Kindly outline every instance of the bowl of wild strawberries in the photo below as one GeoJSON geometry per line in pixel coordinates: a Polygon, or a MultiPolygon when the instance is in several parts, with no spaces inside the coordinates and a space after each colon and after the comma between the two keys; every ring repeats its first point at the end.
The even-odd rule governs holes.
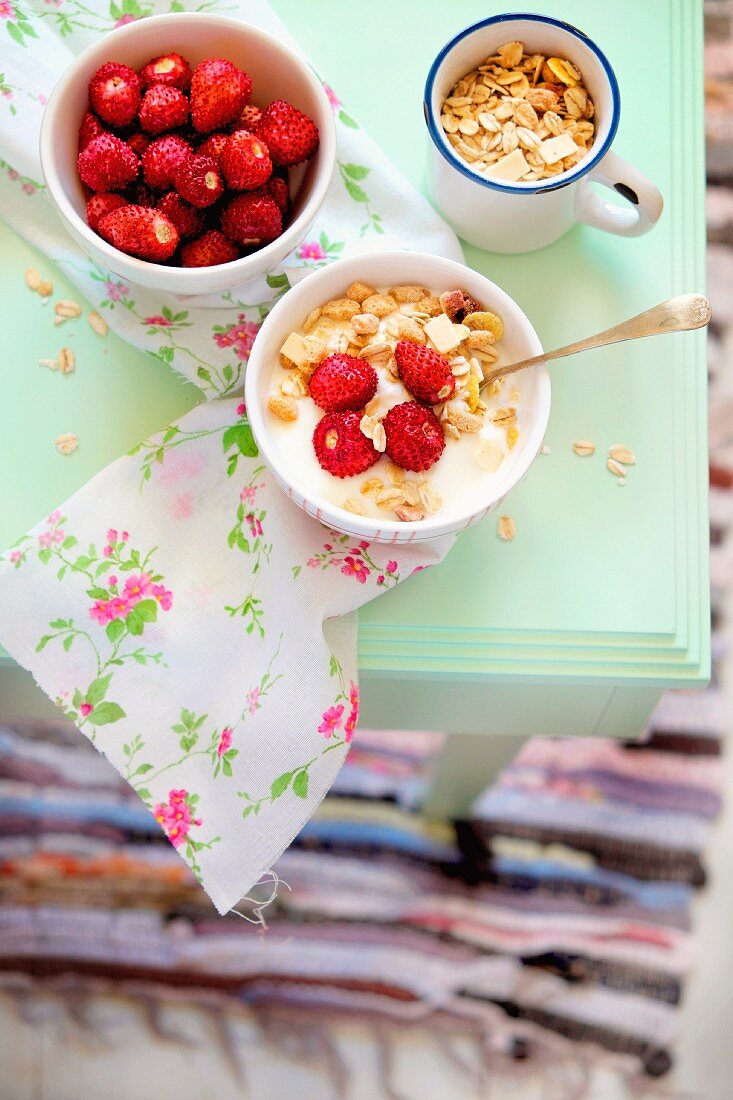
{"type": "Polygon", "coordinates": [[[55,86],[45,111],[41,133],[41,162],[49,193],[69,233],[100,266],[141,285],[179,295],[215,294],[263,275],[303,241],[325,197],[335,165],[335,136],[332,109],[323,87],[305,61],[270,35],[243,22],[216,15],[179,13],[145,19],[120,27],[80,54],[55,86]]]}

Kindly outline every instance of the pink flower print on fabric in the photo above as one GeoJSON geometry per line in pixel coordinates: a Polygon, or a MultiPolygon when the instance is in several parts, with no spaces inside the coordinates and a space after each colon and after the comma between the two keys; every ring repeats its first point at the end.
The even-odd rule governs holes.
{"type": "Polygon", "coordinates": [[[47,524],[52,525],[57,524],[61,517],[61,511],[57,509],[52,512],[47,518],[47,524]]]}
{"type": "Polygon", "coordinates": [[[335,731],[340,727],[345,708],[343,704],[329,707],[323,714],[321,722],[318,727],[318,732],[323,734],[327,738],[332,737],[335,731]]]}
{"type": "Polygon", "coordinates": [[[391,560],[387,562],[386,568],[386,572],[390,574],[394,574],[398,568],[398,564],[396,560],[391,560]]]}
{"type": "Polygon", "coordinates": [[[8,20],[14,20],[16,15],[13,5],[7,0],[0,0],[0,18],[8,20]]]}
{"type": "Polygon", "coordinates": [[[248,359],[251,349],[260,326],[258,323],[248,321],[244,313],[240,313],[236,322],[223,332],[216,332],[213,336],[214,342],[221,348],[232,348],[237,356],[244,360],[248,359]]]}
{"type": "Polygon", "coordinates": [[[186,789],[173,789],[169,791],[168,802],[156,804],[154,808],[154,816],[162,827],[172,845],[177,848],[184,844],[192,826],[199,826],[203,823],[201,818],[193,818],[190,805],[188,801],[189,795],[186,789]]]}
{"type": "Polygon", "coordinates": [[[341,570],[342,574],[353,577],[361,584],[365,584],[370,572],[363,559],[351,556],[347,556],[344,560],[341,570]]]}
{"type": "Polygon", "coordinates": [[[254,714],[260,707],[260,701],[261,689],[259,685],[253,688],[247,693],[246,700],[246,705],[250,715],[254,714]]]}
{"type": "Polygon", "coordinates": [[[143,323],[148,326],[169,327],[173,322],[159,314],[143,318],[143,323]]]}
{"type": "Polygon", "coordinates": [[[161,584],[154,584],[151,588],[151,592],[153,596],[157,601],[163,611],[168,611],[172,608],[173,596],[172,591],[167,589],[161,584]]]}
{"type": "Polygon", "coordinates": [[[22,560],[23,555],[20,550],[13,550],[10,555],[10,560],[12,563],[16,563],[22,560]]]}
{"type": "Polygon", "coordinates": [[[265,483],[264,482],[257,485],[247,485],[241,490],[240,499],[245,505],[253,505],[255,502],[258,490],[265,487],[265,483]]]}
{"type": "Polygon", "coordinates": [[[236,413],[238,417],[244,417],[246,414],[246,406],[245,402],[240,402],[237,407],[236,413]]]}
{"type": "Polygon", "coordinates": [[[330,104],[334,111],[338,110],[340,106],[340,101],[334,91],[329,86],[324,84],[323,87],[330,104]]]}
{"type": "Polygon", "coordinates": [[[168,505],[168,512],[174,520],[181,521],[186,521],[194,514],[195,498],[193,492],[185,492],[172,499],[168,505]]]}
{"type": "Polygon", "coordinates": [[[123,596],[133,605],[143,599],[151,590],[151,582],[149,574],[142,573],[138,575],[132,575],[126,579],[123,589],[123,596]]]}
{"type": "Polygon", "coordinates": [[[347,742],[351,741],[358,722],[359,714],[359,691],[355,681],[350,681],[349,699],[351,710],[344,724],[345,738],[347,742]]]}
{"type": "Polygon", "coordinates": [[[217,755],[220,759],[224,753],[228,751],[231,746],[233,737],[233,732],[230,727],[226,727],[222,731],[217,748],[217,755]]]}
{"type": "Polygon", "coordinates": [[[263,535],[263,527],[261,521],[251,513],[245,516],[245,518],[248,524],[251,536],[255,538],[263,535]]]}
{"type": "Polygon", "coordinates": [[[303,260],[311,260],[320,261],[326,259],[326,254],[321,244],[316,241],[310,241],[302,244],[299,249],[299,258],[303,260]]]}

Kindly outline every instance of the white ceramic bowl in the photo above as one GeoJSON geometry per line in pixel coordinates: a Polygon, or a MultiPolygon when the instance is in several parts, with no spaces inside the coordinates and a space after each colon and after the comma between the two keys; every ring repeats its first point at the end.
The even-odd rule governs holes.
{"type": "Polygon", "coordinates": [[[505,474],[497,474],[493,493],[467,514],[436,515],[415,523],[356,516],[308,489],[290,462],[285,462],[269,426],[272,422],[266,403],[271,390],[271,376],[281,346],[290,331],[299,328],[310,311],[333,298],[342,297],[350,283],[359,280],[378,287],[412,283],[442,290],[460,287],[502,317],[505,326],[500,363],[540,354],[543,350],[538,337],[524,313],[508,295],[484,276],[454,261],[419,252],[395,251],[369,254],[340,261],[314,272],[290,290],[275,306],[260,329],[247,366],[245,397],[249,419],[261,454],[286,494],[310,515],[338,531],[377,542],[393,543],[425,540],[467,528],[491,512],[526,473],[541,448],[549,418],[550,406],[550,376],[544,365],[522,373],[523,401],[522,431],[505,474]]]}
{"type": "Polygon", "coordinates": [[[107,33],[75,59],[54,87],[44,113],[40,141],[41,164],[48,191],[68,232],[95,262],[134,283],[175,295],[204,295],[232,288],[268,271],[303,241],[326,195],[335,164],[335,131],[332,109],[320,81],[302,58],[270,35],[243,22],[218,15],[194,13],[177,13],[142,19],[107,33]],[[285,98],[311,117],[319,128],[320,142],[316,155],[306,166],[290,173],[294,200],[290,223],[278,239],[256,252],[231,263],[208,268],[185,269],[159,265],[127,256],[110,245],[88,227],[85,216],[86,198],[76,168],[79,124],[88,106],[88,82],[97,68],[107,61],[121,62],[138,70],[148,59],[173,50],[182,53],[194,66],[206,58],[221,57],[234,62],[253,78],[253,102],[264,107],[275,98],[285,98]]]}

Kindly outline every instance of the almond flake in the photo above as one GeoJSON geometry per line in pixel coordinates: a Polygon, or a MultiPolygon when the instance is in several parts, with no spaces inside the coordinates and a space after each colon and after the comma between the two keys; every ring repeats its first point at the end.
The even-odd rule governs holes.
{"type": "Polygon", "coordinates": [[[458,347],[461,341],[461,337],[457,330],[459,326],[454,325],[446,314],[441,314],[430,319],[425,325],[424,332],[439,353],[444,355],[458,347]]]}
{"type": "Polygon", "coordinates": [[[516,534],[516,526],[513,518],[509,515],[504,515],[499,518],[497,529],[497,534],[500,539],[504,541],[509,541],[513,540],[516,534]]]}
{"type": "Polygon", "coordinates": [[[286,361],[283,365],[289,366],[294,365],[299,367],[308,361],[308,353],[304,338],[298,333],[293,331],[289,335],[281,347],[280,352],[281,359],[286,361]]]}

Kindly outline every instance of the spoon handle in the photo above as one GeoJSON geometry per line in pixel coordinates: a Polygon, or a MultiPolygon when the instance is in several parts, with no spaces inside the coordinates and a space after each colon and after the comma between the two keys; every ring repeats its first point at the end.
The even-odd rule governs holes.
{"type": "Polygon", "coordinates": [[[495,368],[486,374],[482,387],[494,380],[526,368],[583,351],[619,342],[667,333],[692,330],[706,326],[711,318],[711,305],[704,296],[697,294],[687,294],[671,298],[605,331],[540,355],[505,366],[495,368]]]}

